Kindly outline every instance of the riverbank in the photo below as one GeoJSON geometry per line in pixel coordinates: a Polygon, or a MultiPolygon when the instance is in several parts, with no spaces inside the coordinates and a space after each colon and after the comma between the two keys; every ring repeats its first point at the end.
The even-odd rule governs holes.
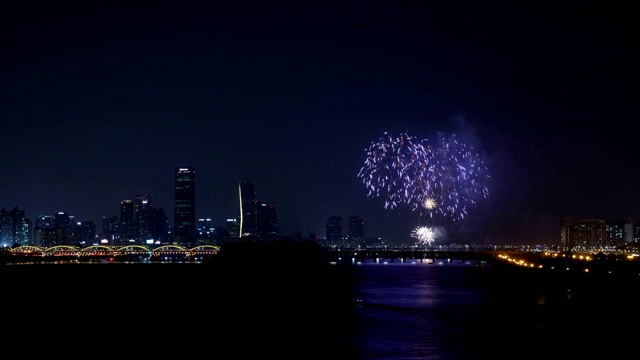
{"type": "MultiPolygon", "coordinates": [[[[90,263],[0,265],[0,280],[2,288],[0,321],[4,330],[0,346],[20,350],[24,355],[75,358],[99,355],[140,357],[175,356],[186,358],[206,356],[261,357],[273,356],[282,359],[296,359],[317,356],[324,358],[365,359],[362,348],[354,349],[353,338],[359,338],[366,345],[370,330],[382,339],[398,339],[432,343],[439,338],[448,344],[445,351],[457,351],[456,346],[472,346],[480,349],[490,343],[497,353],[508,348],[510,356],[526,349],[527,353],[545,355],[552,344],[563,344],[554,354],[593,354],[591,338],[596,337],[598,347],[614,353],[625,343],[638,338],[639,334],[634,325],[640,323],[640,277],[628,263],[607,267],[601,261],[589,272],[565,262],[539,268],[525,267],[498,260],[484,264],[442,261],[437,263],[415,261],[364,266],[350,262],[333,263],[321,249],[311,244],[244,244],[225,248],[211,261],[199,263],[90,263]],[[414,335],[417,321],[431,323],[435,318],[453,334],[462,334],[465,342],[458,344],[456,336],[434,336],[442,327],[414,335]],[[427,309],[386,304],[390,298],[425,302],[427,309]],[[369,329],[371,319],[363,318],[363,311],[373,310],[382,317],[377,329],[369,329]],[[353,290],[364,287],[380,297],[356,297],[353,290]],[[399,269],[412,271],[393,275],[399,269]],[[473,317],[486,319],[476,324],[473,317]],[[443,305],[433,311],[429,305],[443,305]],[[380,287],[388,279],[388,289],[380,287]],[[630,270],[609,272],[614,268],[630,270]]],[[[394,343],[386,345],[392,357],[394,343]]],[[[379,355],[367,352],[374,359],[379,355]]]]}
{"type": "Polygon", "coordinates": [[[322,254],[310,249],[298,254],[302,259],[282,258],[283,262],[265,262],[260,259],[260,245],[242,253],[223,253],[219,260],[211,263],[137,263],[121,264],[99,263],[0,265],[0,275],[3,296],[1,321],[6,332],[0,346],[11,346],[35,356],[55,354],[81,358],[98,354],[108,356],[177,356],[189,358],[203,356],[261,357],[269,355],[279,358],[329,357],[340,353],[351,359],[349,341],[352,305],[348,269],[309,260],[322,254]]]}

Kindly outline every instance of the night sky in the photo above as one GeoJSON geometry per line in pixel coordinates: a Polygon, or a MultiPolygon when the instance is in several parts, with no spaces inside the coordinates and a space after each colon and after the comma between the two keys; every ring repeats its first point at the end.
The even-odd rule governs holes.
{"type": "Polygon", "coordinates": [[[33,222],[38,215],[66,211],[78,221],[94,221],[101,229],[101,217],[119,215],[120,201],[141,193],[152,193],[154,207],[162,207],[173,221],[174,169],[191,164],[197,170],[197,218],[211,218],[217,226],[238,215],[238,182],[253,180],[257,199],[274,204],[278,210],[281,235],[316,233],[323,237],[328,216],[362,215],[367,237],[380,236],[390,241],[406,241],[414,225],[429,222],[407,209],[384,209],[384,199],[368,197],[358,173],[366,157],[365,149],[384,134],[405,132],[423,138],[455,133],[476,150],[490,173],[489,196],[469,211],[465,220],[455,225],[456,239],[495,244],[559,244],[560,224],[564,217],[640,218],[637,142],[639,44],[636,11],[614,2],[566,1],[505,2],[469,1],[432,2],[273,1],[34,1],[3,4],[0,12],[1,67],[0,208],[20,207],[33,222]]]}

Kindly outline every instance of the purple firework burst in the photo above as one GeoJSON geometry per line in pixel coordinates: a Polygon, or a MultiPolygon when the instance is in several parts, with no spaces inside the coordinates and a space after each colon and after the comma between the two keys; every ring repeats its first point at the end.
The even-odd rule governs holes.
{"type": "Polygon", "coordinates": [[[469,207],[477,204],[480,199],[487,198],[489,194],[486,183],[489,178],[487,168],[473,148],[459,141],[455,135],[439,135],[436,142],[432,144],[426,139],[421,140],[402,132],[398,137],[386,133],[378,141],[371,144],[366,150],[367,157],[358,175],[367,189],[369,197],[386,197],[385,208],[405,206],[422,214],[427,214],[431,217],[438,215],[454,220],[462,220],[467,215],[469,207]]]}

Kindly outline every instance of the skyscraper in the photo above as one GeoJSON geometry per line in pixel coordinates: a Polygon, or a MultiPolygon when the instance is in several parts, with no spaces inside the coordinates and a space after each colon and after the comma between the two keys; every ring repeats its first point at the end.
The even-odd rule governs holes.
{"type": "Polygon", "coordinates": [[[329,217],[326,223],[326,240],[328,246],[335,246],[340,245],[342,238],[343,232],[342,217],[337,215],[329,217]]]}
{"type": "Polygon", "coordinates": [[[16,243],[20,245],[30,245],[31,231],[31,222],[26,218],[24,210],[20,210],[17,206],[8,211],[4,208],[0,210],[0,241],[3,246],[12,246],[16,243]]]}
{"type": "Polygon", "coordinates": [[[133,217],[134,207],[132,199],[123,199],[120,204],[119,231],[119,236],[118,240],[115,245],[128,245],[134,243],[135,239],[135,234],[133,222],[133,217]]]}
{"type": "Polygon", "coordinates": [[[119,244],[119,232],[120,234],[119,225],[120,225],[118,216],[110,216],[112,217],[102,216],[102,231],[101,238],[107,240],[109,245],[115,245],[119,244]]]}
{"type": "Polygon", "coordinates": [[[133,225],[136,243],[141,244],[145,244],[148,239],[152,238],[151,233],[150,221],[152,205],[152,194],[135,194],[133,198],[133,225]]]}
{"type": "Polygon", "coordinates": [[[274,204],[270,204],[260,200],[256,200],[256,234],[259,239],[264,240],[276,240],[279,235],[279,225],[276,206],[274,204]]]}
{"type": "Polygon", "coordinates": [[[175,191],[174,214],[174,223],[173,234],[174,242],[189,247],[194,247],[196,238],[196,222],[195,199],[195,189],[196,173],[195,168],[190,165],[187,167],[178,167],[175,171],[175,191]]]}
{"type": "Polygon", "coordinates": [[[239,183],[240,222],[239,237],[251,237],[256,235],[256,210],[255,189],[252,181],[243,181],[239,183]]]}
{"type": "Polygon", "coordinates": [[[364,239],[364,225],[363,218],[358,215],[350,215],[349,218],[349,237],[352,246],[353,246],[360,242],[364,239]]]}
{"type": "Polygon", "coordinates": [[[38,215],[35,222],[35,227],[33,233],[33,245],[38,246],[48,247],[55,243],[54,234],[55,236],[54,227],[53,215],[38,215]]]}

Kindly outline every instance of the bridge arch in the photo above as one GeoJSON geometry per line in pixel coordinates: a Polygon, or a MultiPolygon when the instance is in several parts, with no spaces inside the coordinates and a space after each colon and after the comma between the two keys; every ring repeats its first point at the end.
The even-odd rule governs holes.
{"type": "Polygon", "coordinates": [[[22,245],[8,250],[12,253],[16,254],[37,253],[41,253],[45,251],[45,248],[37,246],[26,245],[22,245]]]}
{"type": "Polygon", "coordinates": [[[93,252],[97,250],[103,250],[108,251],[110,252],[115,250],[116,249],[112,246],[100,245],[91,245],[80,250],[80,252],[84,253],[88,253],[93,252]]]}
{"type": "Polygon", "coordinates": [[[58,253],[72,253],[76,255],[82,250],[78,247],[69,245],[57,245],[45,249],[43,253],[49,255],[55,254],[58,253]]]}
{"type": "Polygon", "coordinates": [[[182,252],[186,252],[190,251],[186,248],[182,246],[173,244],[169,244],[167,245],[163,245],[153,250],[154,253],[162,253],[168,251],[176,250],[182,252]]]}
{"type": "Polygon", "coordinates": [[[128,251],[133,252],[137,252],[135,251],[136,249],[140,250],[138,252],[143,252],[150,253],[152,250],[145,246],[139,245],[128,245],[121,247],[116,250],[119,253],[123,253],[128,251]]]}
{"type": "Polygon", "coordinates": [[[216,252],[220,250],[220,248],[219,246],[211,245],[201,245],[197,246],[188,250],[190,252],[196,252],[200,250],[210,250],[216,252]]]}

